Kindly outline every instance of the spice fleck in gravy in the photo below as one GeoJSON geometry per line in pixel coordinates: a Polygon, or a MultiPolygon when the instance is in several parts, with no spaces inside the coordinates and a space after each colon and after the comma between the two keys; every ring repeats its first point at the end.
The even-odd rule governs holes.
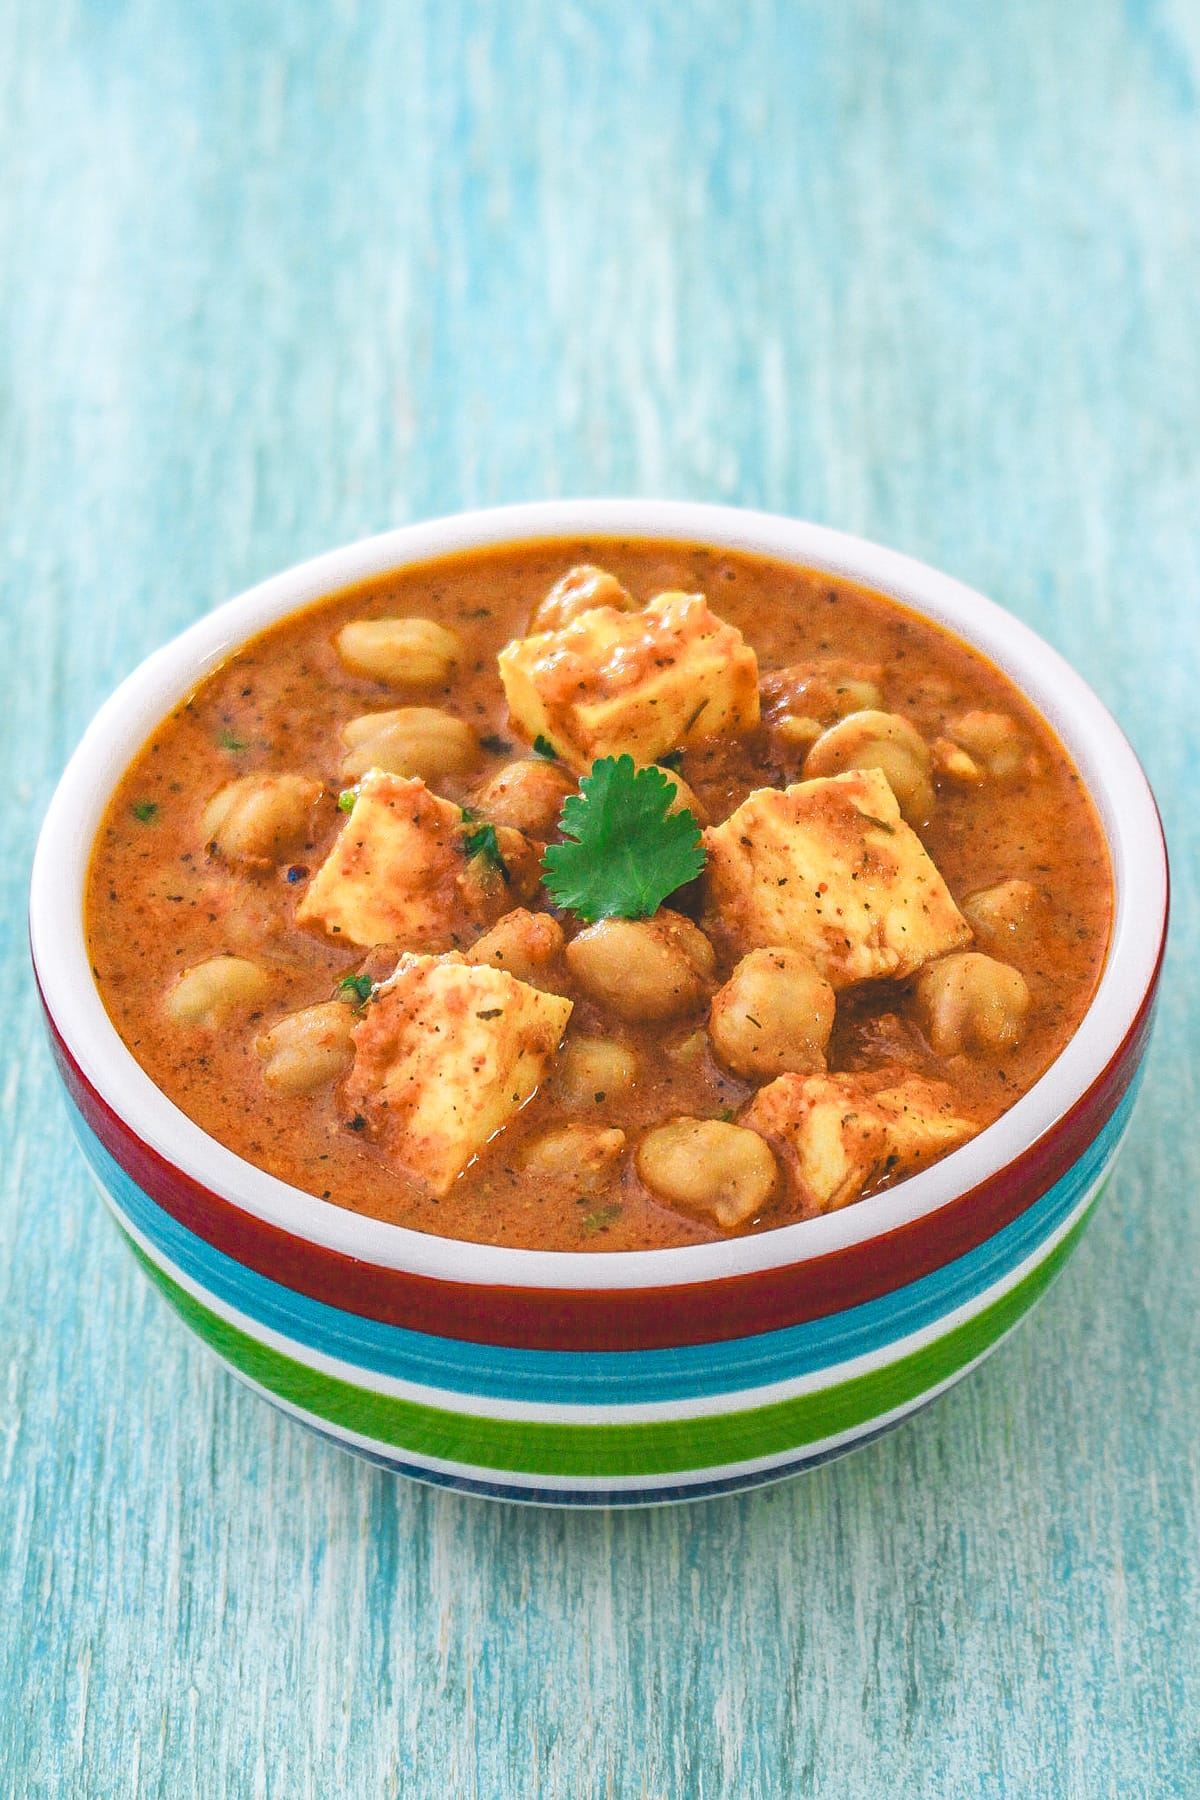
{"type": "Polygon", "coordinates": [[[86,921],[93,972],[112,1021],[147,1074],[196,1123],[254,1165],[335,1204],[428,1233],[485,1243],[568,1250],[655,1248],[767,1229],[851,1203],[944,1155],[995,1119],[1038,1079],[1078,1026],[1097,984],[1109,938],[1113,890],[1104,840],[1081,779],[1045,722],[986,659],[890,600],[844,580],[747,555],[657,541],[536,542],[445,559],[367,582],[288,618],[242,647],[159,726],[119,784],[93,848],[86,921]]]}

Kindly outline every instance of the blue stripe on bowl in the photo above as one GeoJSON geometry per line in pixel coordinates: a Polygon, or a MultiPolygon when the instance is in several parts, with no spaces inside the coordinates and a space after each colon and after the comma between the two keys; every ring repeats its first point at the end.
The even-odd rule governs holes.
{"type": "Polygon", "coordinates": [[[526,1402],[581,1404],[669,1401],[729,1393],[811,1373],[883,1349],[980,1296],[1018,1266],[1064,1221],[1114,1158],[1140,1086],[1141,1071],[1097,1138],[1058,1183],[1008,1226],[971,1252],[913,1283],[845,1312],[756,1336],[655,1350],[563,1352],[480,1344],[426,1334],[361,1317],[297,1293],[241,1265],[189,1231],[148,1197],[101,1145],[72,1104],[69,1108],[76,1136],[97,1178],[141,1236],[190,1280],[226,1306],[312,1350],[373,1372],[449,1392],[526,1402]]]}

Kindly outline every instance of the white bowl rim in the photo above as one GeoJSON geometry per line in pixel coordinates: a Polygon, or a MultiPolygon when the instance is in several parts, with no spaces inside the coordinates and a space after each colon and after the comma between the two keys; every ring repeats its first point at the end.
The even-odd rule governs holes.
{"type": "Polygon", "coordinates": [[[30,930],[34,962],[48,1011],[88,1082],[141,1139],[170,1164],[259,1220],[334,1252],[391,1270],[455,1283],[554,1290],[631,1289],[716,1281],[790,1266],[849,1249],[923,1218],[991,1177],[1046,1134],[1096,1082],[1124,1042],[1153,984],[1166,925],[1168,882],[1165,845],[1153,797],[1135,754],[1109,712],[1065,660],[1022,622],[966,585],[908,556],[831,528],[768,513],[696,502],[635,499],[558,499],[472,511],[401,527],[321,555],[260,583],[198,620],[136,668],[97,712],[63,774],[43,821],[30,886],[30,930]],[[758,554],[845,577],[877,590],[964,638],[1007,673],[1056,731],[1085,780],[1107,837],[1117,901],[1106,969],[1080,1030],[1040,1080],[995,1123],[930,1169],[838,1212],[718,1243],[624,1252],[521,1250],[442,1238],[354,1213],[299,1190],[244,1161],[199,1128],[154,1085],[125,1046],[106,1014],[88,964],[82,922],[84,882],[92,844],[114,784],[160,720],[243,641],[283,616],[373,576],[471,549],[553,539],[667,539],[758,554]]]}

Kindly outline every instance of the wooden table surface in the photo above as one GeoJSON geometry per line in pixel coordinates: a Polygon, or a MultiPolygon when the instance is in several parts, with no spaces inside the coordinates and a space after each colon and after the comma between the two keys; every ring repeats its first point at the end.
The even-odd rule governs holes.
{"type": "Polygon", "coordinates": [[[1197,1130],[1200,697],[1200,9],[1186,0],[722,4],[309,0],[5,0],[0,6],[0,511],[4,1077],[0,1095],[0,1791],[5,1795],[554,1796],[1114,1796],[1200,1795],[1200,1134],[1197,1130]],[[636,1515],[561,1516],[473,1501],[394,1480],[311,1439],[225,1375],[156,1298],[118,1243],[67,1136],[26,970],[24,896],[37,822],[59,771],[95,706],[145,653],[217,601],[303,556],[395,523],[482,503],[571,492],[676,495],[760,505],[842,526],[924,557],[996,596],[1066,652],[1125,724],[1165,811],[1177,882],[1173,946],[1145,1093],[1123,1161],[1085,1244],[1025,1329],[931,1412],[837,1466],[749,1496],[636,1515]]]}

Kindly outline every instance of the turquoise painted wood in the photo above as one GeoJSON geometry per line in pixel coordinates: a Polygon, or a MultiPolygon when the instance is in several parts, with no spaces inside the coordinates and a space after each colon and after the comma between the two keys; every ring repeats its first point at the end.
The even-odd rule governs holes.
{"type": "Polygon", "coordinates": [[[4,1077],[0,1097],[0,1793],[17,1795],[798,1796],[1120,1797],[1200,1794],[1200,1028],[1195,946],[1200,928],[1200,327],[1200,12],[1185,0],[1019,0],[993,6],[555,0],[508,7],[261,0],[7,0],[0,8],[0,530],[4,1077]],[[1176,925],[1160,1028],[1134,1133],[1098,1218],[1066,1273],[1019,1336],[927,1415],[844,1463],[777,1489],[654,1515],[573,1517],[508,1510],[404,1485],[319,1445],[233,1383],[185,1334],[115,1239],[65,1132],[25,968],[23,893],[40,808],[89,713],[142,654],[216,601],[297,558],[386,525],[467,505],[571,491],[663,493],[767,505],[894,542],[996,595],[1066,651],[1124,721],[1160,794],[1175,860],[1176,925]]]}

